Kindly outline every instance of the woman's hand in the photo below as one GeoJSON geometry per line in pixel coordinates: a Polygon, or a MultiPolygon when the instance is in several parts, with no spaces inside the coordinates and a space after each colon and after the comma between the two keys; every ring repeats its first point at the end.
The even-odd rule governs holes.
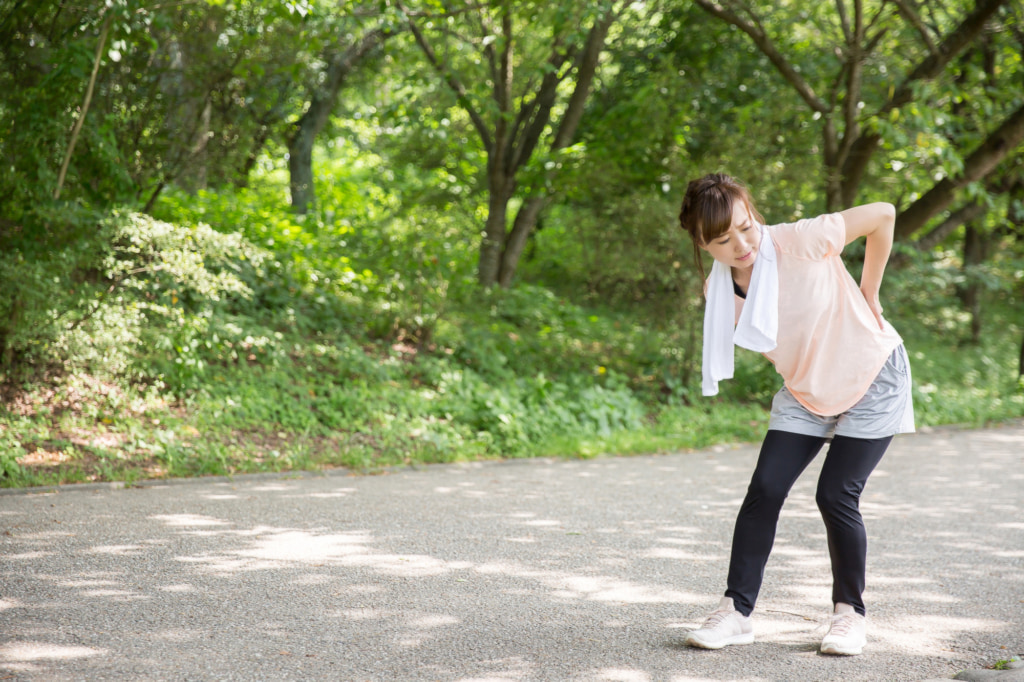
{"type": "Polygon", "coordinates": [[[884,329],[884,324],[882,316],[883,309],[880,302],[877,290],[873,293],[861,288],[861,291],[867,303],[879,326],[879,330],[884,329]]]}

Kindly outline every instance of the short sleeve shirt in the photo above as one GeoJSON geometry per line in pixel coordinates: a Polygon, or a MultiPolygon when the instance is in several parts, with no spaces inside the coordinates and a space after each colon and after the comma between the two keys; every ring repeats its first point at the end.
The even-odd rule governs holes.
{"type": "Polygon", "coordinates": [[[839,415],[854,406],[866,392],[894,349],[902,343],[901,337],[886,320],[881,330],[862,293],[840,257],[845,241],[845,223],[841,214],[835,213],[796,222],[767,227],[777,252],[779,287],[779,317],[777,347],[765,355],[775,366],[792,395],[811,412],[823,416],[839,415]]]}

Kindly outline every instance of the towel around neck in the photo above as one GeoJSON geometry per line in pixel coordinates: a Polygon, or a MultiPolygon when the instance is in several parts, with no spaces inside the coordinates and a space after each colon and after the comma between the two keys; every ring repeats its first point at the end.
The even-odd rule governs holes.
{"type": "Polygon", "coordinates": [[[753,268],[745,302],[738,322],[736,323],[733,281],[730,267],[715,260],[708,282],[705,312],[702,363],[702,392],[706,397],[718,394],[718,381],[732,378],[734,373],[734,344],[758,352],[768,352],[775,349],[778,329],[778,265],[774,245],[767,226],[760,225],[761,239],[759,250],[753,268]]]}

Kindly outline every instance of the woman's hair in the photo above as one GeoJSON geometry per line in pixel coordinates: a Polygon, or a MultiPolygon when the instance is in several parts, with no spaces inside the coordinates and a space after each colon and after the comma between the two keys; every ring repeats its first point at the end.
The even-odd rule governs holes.
{"type": "Polygon", "coordinates": [[[732,223],[734,204],[737,200],[744,202],[752,217],[761,223],[765,221],[755,207],[748,189],[740,182],[725,174],[714,173],[689,182],[682,204],[679,217],[681,227],[689,233],[693,242],[694,256],[702,280],[706,277],[700,252],[700,248],[728,231],[732,223]]]}

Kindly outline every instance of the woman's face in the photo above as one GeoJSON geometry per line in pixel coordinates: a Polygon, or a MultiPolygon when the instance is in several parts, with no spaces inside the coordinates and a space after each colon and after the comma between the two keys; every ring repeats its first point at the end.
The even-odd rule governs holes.
{"type": "Polygon", "coordinates": [[[744,270],[752,268],[758,254],[761,237],[760,230],[751,217],[745,202],[737,200],[734,204],[732,221],[729,230],[701,247],[712,255],[714,259],[736,270],[744,270]]]}

